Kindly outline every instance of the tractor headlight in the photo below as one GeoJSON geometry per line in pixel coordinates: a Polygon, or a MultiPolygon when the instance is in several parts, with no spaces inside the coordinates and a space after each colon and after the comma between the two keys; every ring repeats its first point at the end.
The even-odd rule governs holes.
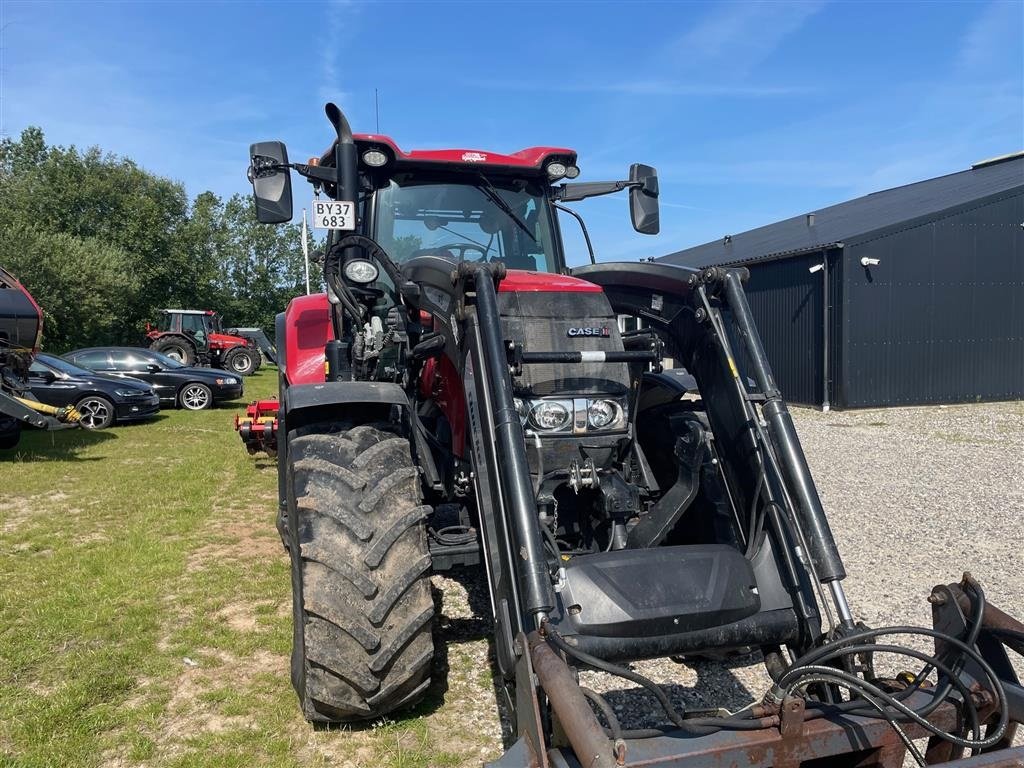
{"type": "Polygon", "coordinates": [[[565,404],[555,401],[541,401],[535,403],[530,411],[529,416],[530,423],[539,430],[549,432],[563,429],[569,425],[572,414],[565,404]]]}
{"type": "Polygon", "coordinates": [[[626,430],[626,399],[576,397],[571,399],[536,400],[515,398],[513,402],[524,428],[531,428],[543,433],[562,433],[583,434],[589,432],[609,432],[626,430]]]}
{"type": "Polygon", "coordinates": [[[553,180],[561,178],[565,176],[567,172],[567,169],[565,164],[558,162],[551,162],[545,167],[549,178],[553,180]]]}
{"type": "Polygon", "coordinates": [[[373,167],[380,167],[384,165],[388,162],[388,156],[382,151],[375,149],[371,149],[364,152],[362,156],[363,162],[367,165],[373,167]]]}
{"type": "Polygon", "coordinates": [[[344,267],[344,274],[346,278],[352,282],[360,284],[367,284],[375,281],[378,277],[379,271],[375,264],[369,261],[362,259],[353,259],[346,263],[344,267]]]}
{"type": "Polygon", "coordinates": [[[589,427],[593,429],[607,429],[612,427],[620,420],[621,408],[617,403],[611,400],[590,400],[588,404],[587,413],[587,422],[589,427]]]}

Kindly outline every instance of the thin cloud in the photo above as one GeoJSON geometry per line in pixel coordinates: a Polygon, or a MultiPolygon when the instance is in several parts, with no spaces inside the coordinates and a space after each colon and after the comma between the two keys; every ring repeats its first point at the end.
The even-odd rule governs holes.
{"type": "Polygon", "coordinates": [[[541,82],[534,81],[469,79],[462,82],[465,87],[520,91],[558,93],[687,96],[743,97],[755,98],[800,95],[815,91],[813,87],[802,85],[776,85],[676,82],[664,80],[646,80],[607,82],[559,82],[555,81],[541,82]]]}
{"type": "Polygon", "coordinates": [[[742,75],[769,57],[792,35],[825,6],[823,2],[794,2],[790,3],[722,3],[696,24],[664,48],[660,57],[662,64],[689,71],[696,69],[706,70],[707,66],[713,64],[731,73],[742,75]]]}
{"type": "MultiPolygon", "coordinates": [[[[1003,71],[1003,63],[1006,50],[1021,50],[1021,30],[1024,25],[1024,5],[1018,2],[1005,2],[997,0],[988,4],[983,11],[968,28],[963,38],[955,59],[956,69],[961,75],[974,76],[999,73],[1003,71]]],[[[1018,68],[1015,74],[1019,82],[1022,68],[1018,68]]]]}
{"type": "Polygon", "coordinates": [[[338,61],[338,52],[347,48],[347,43],[352,39],[355,26],[355,18],[359,9],[347,0],[331,0],[327,5],[327,22],[322,33],[322,54],[320,62],[320,84],[317,89],[317,98],[323,102],[331,101],[338,102],[347,101],[350,96],[349,92],[341,89],[340,84],[345,74],[339,72],[338,61]]]}

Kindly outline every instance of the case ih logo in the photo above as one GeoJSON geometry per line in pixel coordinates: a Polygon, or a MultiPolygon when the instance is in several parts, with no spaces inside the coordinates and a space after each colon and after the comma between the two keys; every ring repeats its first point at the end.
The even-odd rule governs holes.
{"type": "Polygon", "coordinates": [[[487,157],[485,154],[477,152],[464,152],[461,157],[462,161],[467,162],[487,162],[487,157]]]}
{"type": "Polygon", "coordinates": [[[610,331],[608,327],[571,327],[567,329],[567,336],[572,337],[610,337],[610,331]]]}

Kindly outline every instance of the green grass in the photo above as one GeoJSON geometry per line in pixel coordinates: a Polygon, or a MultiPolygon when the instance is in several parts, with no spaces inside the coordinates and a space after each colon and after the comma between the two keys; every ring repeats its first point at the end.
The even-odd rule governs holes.
{"type": "MultiPolygon", "coordinates": [[[[246,766],[259,765],[446,766],[479,764],[481,743],[470,739],[452,752],[440,702],[403,721],[356,732],[316,732],[302,720],[288,678],[287,657],[291,640],[288,563],[273,526],[276,503],[276,468],[271,460],[247,455],[231,424],[243,402],[205,412],[163,411],[157,421],[94,433],[78,430],[54,433],[26,432],[17,450],[0,453],[0,476],[5,495],[0,498],[0,766],[246,766]]],[[[273,368],[247,380],[247,399],[272,395],[277,381],[273,368]]]]}

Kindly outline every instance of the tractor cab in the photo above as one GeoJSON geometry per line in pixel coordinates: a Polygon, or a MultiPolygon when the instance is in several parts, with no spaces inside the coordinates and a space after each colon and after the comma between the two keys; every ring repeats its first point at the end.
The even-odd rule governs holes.
{"type": "Polygon", "coordinates": [[[210,315],[204,311],[192,310],[165,309],[160,312],[154,327],[157,332],[165,333],[184,334],[194,339],[198,346],[203,349],[208,348],[210,336],[214,331],[210,315]]]}

